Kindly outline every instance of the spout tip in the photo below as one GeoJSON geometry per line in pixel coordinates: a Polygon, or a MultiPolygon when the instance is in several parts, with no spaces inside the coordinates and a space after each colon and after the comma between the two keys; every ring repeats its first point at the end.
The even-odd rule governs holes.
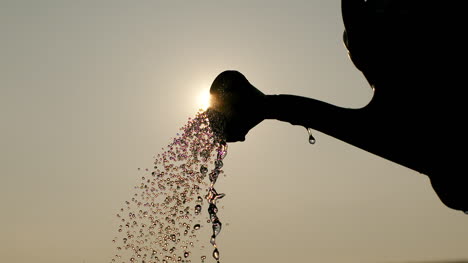
{"type": "Polygon", "coordinates": [[[210,125],[215,132],[224,135],[227,142],[245,141],[245,136],[249,130],[263,120],[263,111],[262,106],[265,95],[253,86],[242,73],[234,70],[228,70],[219,74],[212,83],[210,90],[211,98],[211,104],[208,110],[209,112],[210,125]]]}

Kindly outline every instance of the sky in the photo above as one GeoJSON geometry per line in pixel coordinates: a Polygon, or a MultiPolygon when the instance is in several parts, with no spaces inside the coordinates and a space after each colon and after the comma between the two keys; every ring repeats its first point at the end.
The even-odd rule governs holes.
{"type": "MultiPolygon", "coordinates": [[[[115,213],[134,192],[133,186],[139,181],[137,169],[151,166],[153,156],[161,151],[200,107],[200,94],[206,94],[214,78],[224,70],[239,70],[256,87],[267,94],[293,94],[318,99],[338,106],[356,108],[365,106],[372,99],[372,91],[364,77],[353,65],[342,42],[343,27],[339,1],[259,1],[179,1],[109,1],[0,0],[0,203],[0,253],[3,262],[16,263],[30,262],[41,263],[52,262],[89,263],[108,262],[115,253],[111,240],[116,234],[115,213]]],[[[227,176],[218,180],[216,189],[228,195],[221,201],[224,208],[217,214],[228,224],[218,238],[222,262],[305,262],[394,263],[468,259],[468,216],[444,206],[439,200],[426,176],[315,131],[316,144],[310,146],[306,129],[268,119],[250,131],[245,142],[230,144],[223,168],[227,176]]]]}

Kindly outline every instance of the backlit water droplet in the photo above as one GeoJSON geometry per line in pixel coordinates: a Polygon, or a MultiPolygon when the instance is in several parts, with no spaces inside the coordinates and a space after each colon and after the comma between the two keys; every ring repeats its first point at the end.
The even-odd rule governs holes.
{"type": "Polygon", "coordinates": [[[218,148],[217,160],[222,160],[226,157],[227,153],[227,151],[228,147],[226,142],[221,142],[220,145],[219,150],[218,148]]]}
{"type": "Polygon", "coordinates": [[[195,208],[195,214],[198,215],[201,211],[202,208],[201,205],[196,205],[195,208]]]}
{"type": "Polygon", "coordinates": [[[223,163],[222,160],[216,160],[215,163],[215,168],[220,169],[223,167],[223,163]]]}
{"type": "Polygon", "coordinates": [[[212,225],[213,231],[213,235],[214,233],[215,237],[220,233],[222,226],[221,222],[219,220],[215,220],[215,223],[214,221],[212,225]]]}
{"type": "Polygon", "coordinates": [[[222,198],[226,196],[225,195],[224,193],[220,193],[214,196],[214,200],[217,200],[222,198]]]}
{"type": "Polygon", "coordinates": [[[308,134],[309,135],[308,139],[310,144],[315,144],[316,141],[312,134],[312,130],[313,132],[312,128],[307,128],[308,134]]]}
{"type": "Polygon", "coordinates": [[[217,248],[215,248],[213,252],[213,258],[217,260],[219,260],[219,252],[217,248]]]}
{"type": "Polygon", "coordinates": [[[217,180],[220,172],[218,171],[220,170],[215,170],[211,172],[209,176],[209,180],[213,183],[215,183],[217,180]]]}

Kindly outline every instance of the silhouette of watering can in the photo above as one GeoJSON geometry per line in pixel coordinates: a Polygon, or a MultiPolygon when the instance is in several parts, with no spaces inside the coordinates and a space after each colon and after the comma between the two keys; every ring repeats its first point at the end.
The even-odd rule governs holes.
{"type": "Polygon", "coordinates": [[[429,176],[432,186],[442,202],[448,207],[468,213],[468,183],[466,170],[467,162],[465,99],[460,92],[464,83],[462,79],[465,74],[457,61],[468,61],[461,58],[464,54],[456,38],[462,25],[450,19],[453,14],[431,2],[391,0],[342,0],[342,12],[345,28],[344,41],[354,65],[362,72],[374,90],[373,98],[367,106],[357,109],[343,108],[309,98],[292,95],[266,95],[251,85],[245,76],[236,71],[223,71],[214,81],[210,89],[213,100],[208,110],[213,129],[221,130],[228,142],[244,141],[247,132],[265,119],[274,119],[314,129],[374,154],[429,176]]]}

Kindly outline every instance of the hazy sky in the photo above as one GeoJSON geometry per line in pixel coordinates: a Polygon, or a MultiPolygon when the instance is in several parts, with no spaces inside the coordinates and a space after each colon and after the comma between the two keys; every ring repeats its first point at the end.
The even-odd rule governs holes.
{"type": "MultiPolygon", "coordinates": [[[[89,263],[108,262],[114,253],[112,238],[116,235],[115,213],[134,191],[133,185],[138,182],[137,169],[151,166],[153,155],[158,153],[199,108],[198,95],[207,91],[214,78],[224,70],[235,69],[245,74],[252,84],[267,94],[280,93],[307,96],[345,107],[362,107],[371,99],[372,93],[365,79],[353,66],[342,43],[342,24],[339,1],[204,1],[49,1],[0,0],[0,160],[1,182],[0,253],[2,262],[17,263],[30,262],[41,263],[52,262],[89,263]]],[[[468,216],[445,207],[434,193],[427,177],[320,133],[314,132],[317,143],[310,146],[305,128],[267,120],[251,131],[244,142],[230,145],[224,168],[227,175],[217,182],[217,191],[226,193],[219,216],[228,224],[218,238],[222,262],[306,262],[337,263],[403,262],[468,258],[468,216]]]]}

